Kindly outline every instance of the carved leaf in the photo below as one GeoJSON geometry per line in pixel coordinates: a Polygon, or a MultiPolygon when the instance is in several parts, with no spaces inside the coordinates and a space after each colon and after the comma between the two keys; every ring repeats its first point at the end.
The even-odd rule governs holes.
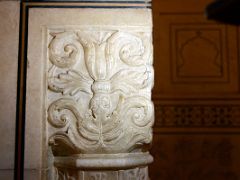
{"type": "Polygon", "coordinates": [[[139,90],[144,88],[147,87],[152,80],[152,70],[147,68],[146,66],[142,66],[141,68],[135,69],[125,69],[121,70],[113,76],[111,80],[112,82],[112,87],[113,91],[117,91],[118,90],[124,93],[129,95],[129,94],[138,92],[139,90]]]}
{"type": "Polygon", "coordinates": [[[57,132],[49,138],[49,145],[51,146],[53,154],[56,156],[62,156],[72,154],[76,154],[81,153],[81,152],[78,147],[74,144],[67,134],[63,132],[57,132]]]}
{"type": "Polygon", "coordinates": [[[49,77],[49,83],[48,81],[49,87],[49,89],[53,90],[51,91],[60,92],[64,94],[62,95],[66,95],[68,94],[72,96],[77,94],[80,91],[82,91],[89,94],[92,94],[91,87],[91,85],[93,81],[92,79],[86,76],[79,72],[70,69],[65,73],[61,73],[56,76],[52,77],[49,77]]]}

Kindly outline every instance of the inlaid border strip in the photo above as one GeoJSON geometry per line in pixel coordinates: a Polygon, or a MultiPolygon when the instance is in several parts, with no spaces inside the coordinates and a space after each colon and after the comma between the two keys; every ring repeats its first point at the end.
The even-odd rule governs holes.
{"type": "Polygon", "coordinates": [[[26,103],[26,88],[27,66],[26,68],[27,62],[27,46],[28,22],[28,13],[27,6],[23,3],[21,1],[20,6],[20,11],[19,32],[19,40],[18,61],[18,73],[17,88],[16,121],[15,145],[15,150],[14,179],[17,180],[23,180],[24,178],[23,172],[24,170],[24,155],[25,133],[25,125],[26,103]]]}

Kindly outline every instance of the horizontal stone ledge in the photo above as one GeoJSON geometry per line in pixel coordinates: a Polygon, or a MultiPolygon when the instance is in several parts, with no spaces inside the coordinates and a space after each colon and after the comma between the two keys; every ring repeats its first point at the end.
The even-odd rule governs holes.
{"type": "MultiPolygon", "coordinates": [[[[66,5],[68,5],[70,3],[75,3],[76,6],[86,7],[93,8],[151,8],[151,1],[147,0],[116,0],[118,1],[110,0],[102,0],[104,1],[98,0],[100,1],[96,0],[61,0],[23,0],[23,2],[34,3],[37,5],[40,3],[45,3],[45,5],[47,5],[56,3],[56,4],[55,5],[59,5],[57,3],[64,3],[66,5]]],[[[35,4],[30,4],[33,5],[35,4]]]]}
{"type": "Polygon", "coordinates": [[[64,168],[79,169],[79,170],[86,169],[90,170],[88,169],[95,170],[93,169],[102,170],[123,169],[127,169],[135,167],[146,166],[151,163],[153,162],[153,157],[148,153],[124,153],[120,154],[84,154],[75,156],[65,157],[55,157],[54,160],[54,165],[57,167],[64,168]]]}

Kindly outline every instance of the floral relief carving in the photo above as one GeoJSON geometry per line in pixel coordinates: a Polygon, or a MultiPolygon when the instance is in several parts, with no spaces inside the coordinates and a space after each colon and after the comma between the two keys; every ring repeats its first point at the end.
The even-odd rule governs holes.
{"type": "Polygon", "coordinates": [[[90,171],[89,176],[91,179],[92,180],[107,180],[107,174],[102,172],[91,172],[90,171]]]}
{"type": "Polygon", "coordinates": [[[125,32],[118,30],[95,31],[91,30],[80,30],[78,31],[71,31],[51,33],[51,37],[48,50],[49,63],[48,78],[48,121],[50,125],[50,137],[49,142],[52,147],[53,151],[57,151],[58,147],[65,147],[71,150],[72,153],[122,153],[140,150],[151,142],[152,138],[152,130],[154,109],[151,100],[151,91],[153,84],[152,51],[151,32],[125,32]]]}
{"type": "Polygon", "coordinates": [[[55,176],[54,180],[77,180],[78,176],[77,178],[77,174],[74,174],[72,171],[71,176],[69,172],[69,171],[61,169],[55,168],[55,176]]]}
{"type": "Polygon", "coordinates": [[[124,174],[123,179],[126,180],[146,180],[150,179],[148,177],[148,171],[146,167],[142,168],[138,168],[125,171],[124,174]]]}

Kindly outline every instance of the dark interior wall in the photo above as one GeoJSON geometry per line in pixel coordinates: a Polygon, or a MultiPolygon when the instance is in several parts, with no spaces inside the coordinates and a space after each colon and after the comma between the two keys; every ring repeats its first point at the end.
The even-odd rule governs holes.
{"type": "Polygon", "coordinates": [[[153,96],[155,107],[155,116],[154,139],[152,153],[155,159],[154,163],[150,167],[150,175],[153,180],[234,180],[240,179],[240,108],[239,57],[239,31],[238,27],[219,23],[207,20],[205,16],[205,7],[212,1],[208,0],[191,1],[193,0],[153,0],[153,6],[154,28],[154,54],[155,84],[153,96]]]}

